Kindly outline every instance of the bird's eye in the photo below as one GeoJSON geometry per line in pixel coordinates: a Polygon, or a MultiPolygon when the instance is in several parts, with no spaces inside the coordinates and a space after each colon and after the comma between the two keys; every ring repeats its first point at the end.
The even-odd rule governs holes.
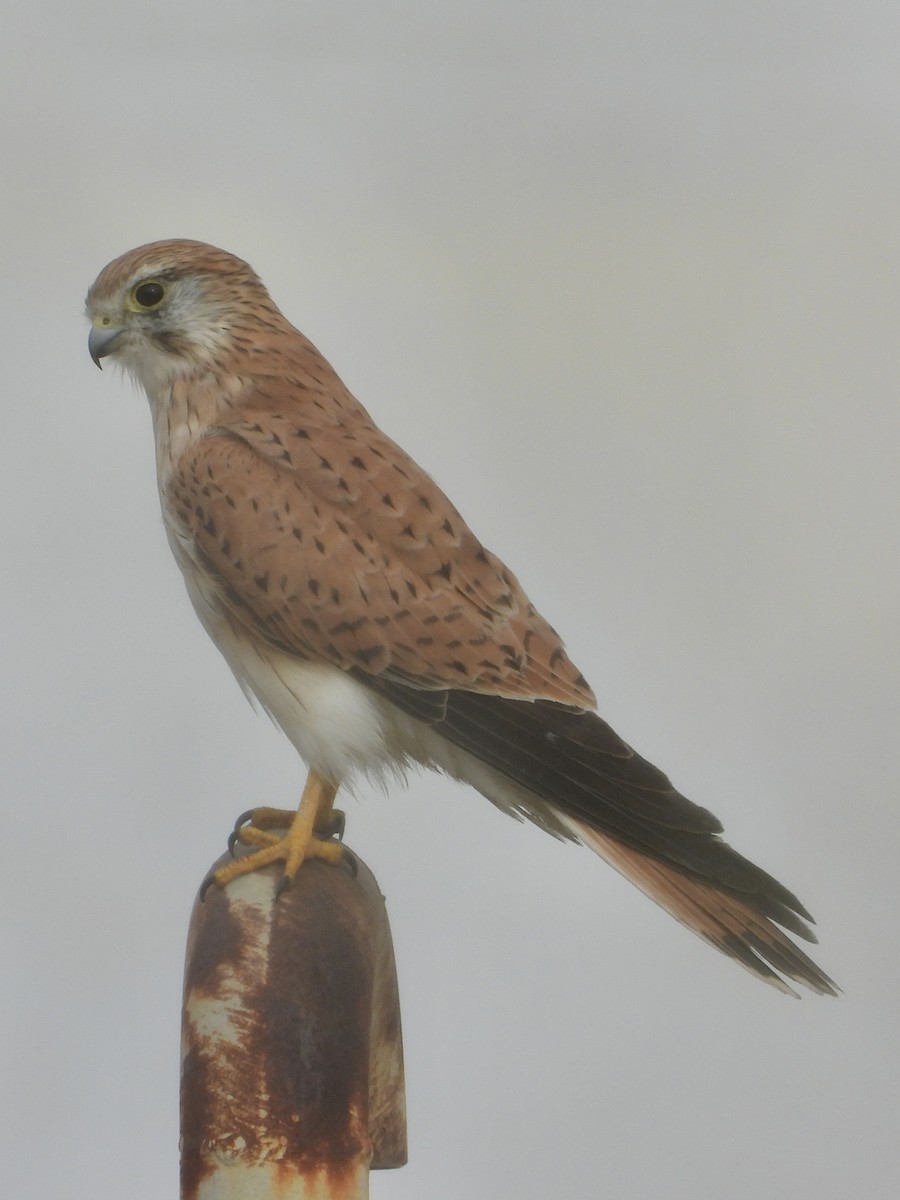
{"type": "Polygon", "coordinates": [[[165,296],[166,289],[159,281],[148,281],[138,285],[134,290],[133,297],[136,305],[143,309],[149,309],[157,307],[165,296]]]}

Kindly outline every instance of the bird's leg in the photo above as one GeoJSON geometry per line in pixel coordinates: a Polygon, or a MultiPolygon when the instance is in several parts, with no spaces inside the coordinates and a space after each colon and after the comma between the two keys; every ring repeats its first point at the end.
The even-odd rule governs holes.
{"type": "Polygon", "coordinates": [[[297,810],[294,814],[281,810],[265,808],[252,810],[240,818],[233,837],[245,844],[259,846],[258,850],[219,869],[209,878],[221,887],[233,879],[276,861],[284,861],[284,871],[279,886],[279,892],[288,886],[305,858],[318,858],[335,865],[345,858],[353,864],[349,852],[337,842],[328,839],[335,830],[335,824],[342,828],[341,814],[335,812],[332,805],[338,788],[313,770],[309,775],[297,810]],[[288,831],[283,835],[272,830],[285,827],[288,831]],[[243,823],[248,816],[251,824],[243,823]]]}

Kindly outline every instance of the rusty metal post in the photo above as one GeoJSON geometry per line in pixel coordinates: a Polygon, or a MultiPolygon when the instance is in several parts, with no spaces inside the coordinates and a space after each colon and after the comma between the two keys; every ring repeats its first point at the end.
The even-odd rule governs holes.
{"type": "Polygon", "coordinates": [[[366,1200],[369,1168],[399,1167],[406,1162],[406,1119],[398,991],[390,932],[383,899],[373,876],[361,861],[355,879],[349,870],[313,861],[304,864],[291,887],[276,900],[277,865],[234,880],[224,890],[213,887],[194,905],[187,945],[182,1034],[181,1135],[182,1147],[181,1200],[366,1200]]]}

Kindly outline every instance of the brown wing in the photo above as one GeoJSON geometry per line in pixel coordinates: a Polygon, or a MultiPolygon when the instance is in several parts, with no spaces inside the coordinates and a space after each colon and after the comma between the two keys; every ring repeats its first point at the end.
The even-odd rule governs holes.
{"type": "Polygon", "coordinates": [[[536,612],[512,574],[477,541],[449,500],[407,455],[370,422],[364,410],[286,416],[270,408],[241,409],[241,418],[219,426],[185,452],[167,488],[174,511],[206,567],[220,583],[223,599],[235,616],[260,636],[300,656],[403,681],[425,689],[459,688],[527,699],[541,697],[581,707],[594,705],[591,689],[568,658],[558,636],[536,612]]]}

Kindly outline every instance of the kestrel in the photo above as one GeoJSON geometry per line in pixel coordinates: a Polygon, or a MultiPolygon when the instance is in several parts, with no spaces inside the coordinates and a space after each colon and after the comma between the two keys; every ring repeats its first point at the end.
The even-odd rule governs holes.
{"type": "Polygon", "coordinates": [[[245,691],[255,696],[289,738],[309,768],[307,783],[286,835],[273,832],[285,814],[257,808],[238,836],[259,850],[216,873],[217,884],[269,862],[282,861],[286,884],[306,857],[341,861],[332,803],[340,784],[357,774],[386,777],[416,763],[469,783],[503,811],[591,848],[695,933],[772,985],[796,995],[782,976],[823,994],[836,994],[835,985],[783,931],[814,942],[809,913],[789,890],[722,841],[720,821],[676,791],[665,774],[632,750],[596,713],[594,692],[509,569],[480,543],[434,481],[378,427],[314,346],[283,316],[252,269],[235,256],[200,242],[169,239],[132,250],[106,266],[87,294],[91,358],[113,357],[147,393],[153,417],[160,498],[166,531],[194,607],[245,691]]]}

